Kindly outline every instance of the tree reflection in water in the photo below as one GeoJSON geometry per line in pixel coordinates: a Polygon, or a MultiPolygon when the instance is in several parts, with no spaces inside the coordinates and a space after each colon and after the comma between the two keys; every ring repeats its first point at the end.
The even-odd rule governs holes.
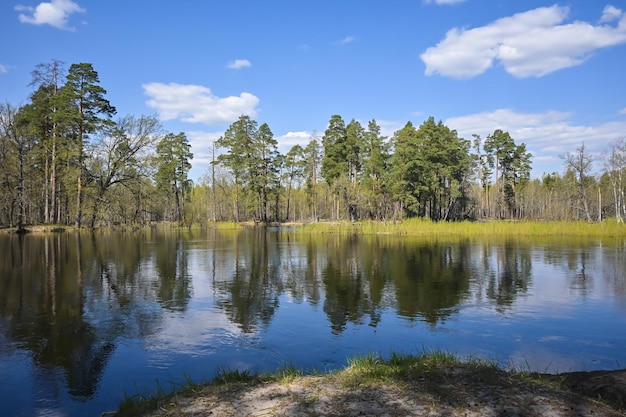
{"type": "MultiPolygon", "coordinates": [[[[177,341],[162,351],[167,357],[178,347],[178,337],[186,337],[186,354],[196,348],[207,349],[221,358],[241,339],[258,340],[271,333],[275,341],[301,334],[297,327],[305,327],[316,334],[302,336],[315,342],[329,335],[332,343],[350,339],[349,328],[375,329],[387,325],[432,332],[456,324],[467,308],[475,313],[474,305],[489,318],[515,313],[521,299],[534,296],[531,290],[545,279],[538,271],[561,270],[572,296],[589,297],[606,288],[604,295],[626,309],[626,244],[622,242],[600,243],[532,239],[484,240],[444,238],[411,238],[385,235],[309,234],[281,229],[259,228],[247,230],[180,230],[113,233],[0,235],[0,252],[5,256],[0,264],[0,359],[10,358],[15,351],[27,355],[34,368],[32,384],[57,397],[62,390],[78,401],[86,402],[96,396],[103,376],[123,341],[161,340],[163,333],[177,341]],[[280,316],[282,325],[294,326],[276,337],[275,319],[280,316]],[[308,307],[281,310],[281,303],[308,307]],[[291,311],[308,315],[286,320],[291,311]]],[[[252,343],[242,347],[240,351],[262,355],[252,343]]]]}
{"type": "MultiPolygon", "coordinates": [[[[185,260],[180,258],[184,250],[172,251],[166,246],[161,253],[156,253],[157,269],[171,267],[173,271],[166,270],[156,275],[147,272],[153,267],[145,261],[155,249],[147,244],[150,238],[149,234],[133,236],[114,234],[62,234],[19,235],[0,240],[7,247],[0,247],[7,255],[0,267],[0,315],[7,323],[8,339],[13,340],[13,347],[29,351],[35,365],[43,370],[61,369],[64,375],[70,395],[81,398],[91,398],[97,390],[97,385],[120,338],[146,337],[157,329],[163,315],[152,305],[161,303],[176,310],[184,310],[191,295],[189,278],[185,271],[185,260]],[[163,256],[173,256],[174,260],[163,260],[163,256]]],[[[46,371],[39,374],[45,378],[57,379],[57,373],[46,371]]],[[[57,385],[53,379],[48,384],[57,385]]]]}

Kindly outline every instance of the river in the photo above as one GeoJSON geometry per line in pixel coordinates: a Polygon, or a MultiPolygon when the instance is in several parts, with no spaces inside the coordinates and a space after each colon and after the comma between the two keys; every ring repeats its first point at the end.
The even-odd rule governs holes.
{"type": "Polygon", "coordinates": [[[288,228],[258,228],[234,231],[200,230],[30,234],[22,235],[0,234],[0,411],[1,416],[96,416],[115,409],[125,396],[149,395],[159,390],[170,391],[189,381],[210,380],[218,370],[271,371],[286,365],[318,372],[343,367],[349,357],[373,353],[386,357],[392,352],[416,353],[439,349],[464,357],[478,357],[498,361],[501,365],[552,373],[626,367],[626,241],[622,239],[529,238],[507,239],[424,238],[333,234],[304,234],[288,228]]]}

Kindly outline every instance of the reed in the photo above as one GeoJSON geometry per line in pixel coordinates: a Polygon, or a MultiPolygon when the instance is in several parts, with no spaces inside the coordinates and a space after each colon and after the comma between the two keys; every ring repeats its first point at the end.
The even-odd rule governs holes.
{"type": "Polygon", "coordinates": [[[424,219],[409,219],[399,223],[366,221],[354,222],[331,222],[309,223],[302,226],[298,229],[300,232],[313,233],[368,234],[426,236],[447,236],[480,237],[494,236],[500,237],[539,236],[568,236],[591,237],[626,237],[626,224],[618,223],[613,220],[608,220],[601,223],[590,223],[579,221],[540,222],[536,221],[504,221],[472,222],[468,221],[458,222],[435,222],[424,219]]]}

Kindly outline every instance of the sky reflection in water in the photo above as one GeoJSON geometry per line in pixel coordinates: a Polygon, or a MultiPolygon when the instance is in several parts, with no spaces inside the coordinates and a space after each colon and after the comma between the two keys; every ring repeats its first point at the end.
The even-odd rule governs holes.
{"type": "Polygon", "coordinates": [[[205,231],[88,235],[0,236],[0,251],[9,255],[0,267],[0,407],[11,415],[95,415],[117,407],[124,395],[155,392],[159,383],[166,391],[187,379],[209,380],[218,369],[269,371],[289,364],[309,370],[326,370],[344,366],[347,358],[366,353],[415,352],[432,349],[446,350],[463,357],[472,356],[494,359],[502,364],[548,372],[626,367],[626,242],[551,240],[472,241],[416,240],[411,238],[322,235],[300,235],[280,230],[264,231],[221,232],[205,231]]]}

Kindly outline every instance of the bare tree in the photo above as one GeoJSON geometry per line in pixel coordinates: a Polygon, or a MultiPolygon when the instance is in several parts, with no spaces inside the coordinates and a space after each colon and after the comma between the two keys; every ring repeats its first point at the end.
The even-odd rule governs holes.
{"type": "Polygon", "coordinates": [[[23,232],[23,226],[26,202],[25,201],[25,169],[29,165],[27,159],[29,155],[30,145],[23,118],[20,121],[20,110],[7,103],[0,105],[0,141],[6,142],[8,151],[13,153],[17,164],[15,171],[15,181],[14,185],[17,192],[14,200],[12,206],[17,202],[16,231],[23,232]]]}
{"type": "Polygon", "coordinates": [[[564,164],[567,170],[571,170],[575,175],[579,201],[582,206],[582,210],[588,222],[592,223],[592,219],[589,207],[588,190],[592,178],[591,171],[594,158],[585,148],[584,143],[573,152],[569,152],[563,156],[564,164]]]}
{"type": "Polygon", "coordinates": [[[96,195],[93,204],[91,227],[95,226],[98,210],[103,204],[106,192],[113,186],[117,184],[124,185],[148,176],[148,163],[157,141],[161,138],[161,125],[155,116],[142,116],[138,118],[130,115],[122,118],[112,127],[95,140],[89,147],[89,157],[86,164],[85,171],[88,177],[96,188],[96,195]]]}
{"type": "Polygon", "coordinates": [[[616,220],[618,223],[622,223],[626,215],[626,138],[621,138],[612,142],[610,152],[605,157],[604,164],[606,172],[610,180],[614,199],[616,220]]]}

